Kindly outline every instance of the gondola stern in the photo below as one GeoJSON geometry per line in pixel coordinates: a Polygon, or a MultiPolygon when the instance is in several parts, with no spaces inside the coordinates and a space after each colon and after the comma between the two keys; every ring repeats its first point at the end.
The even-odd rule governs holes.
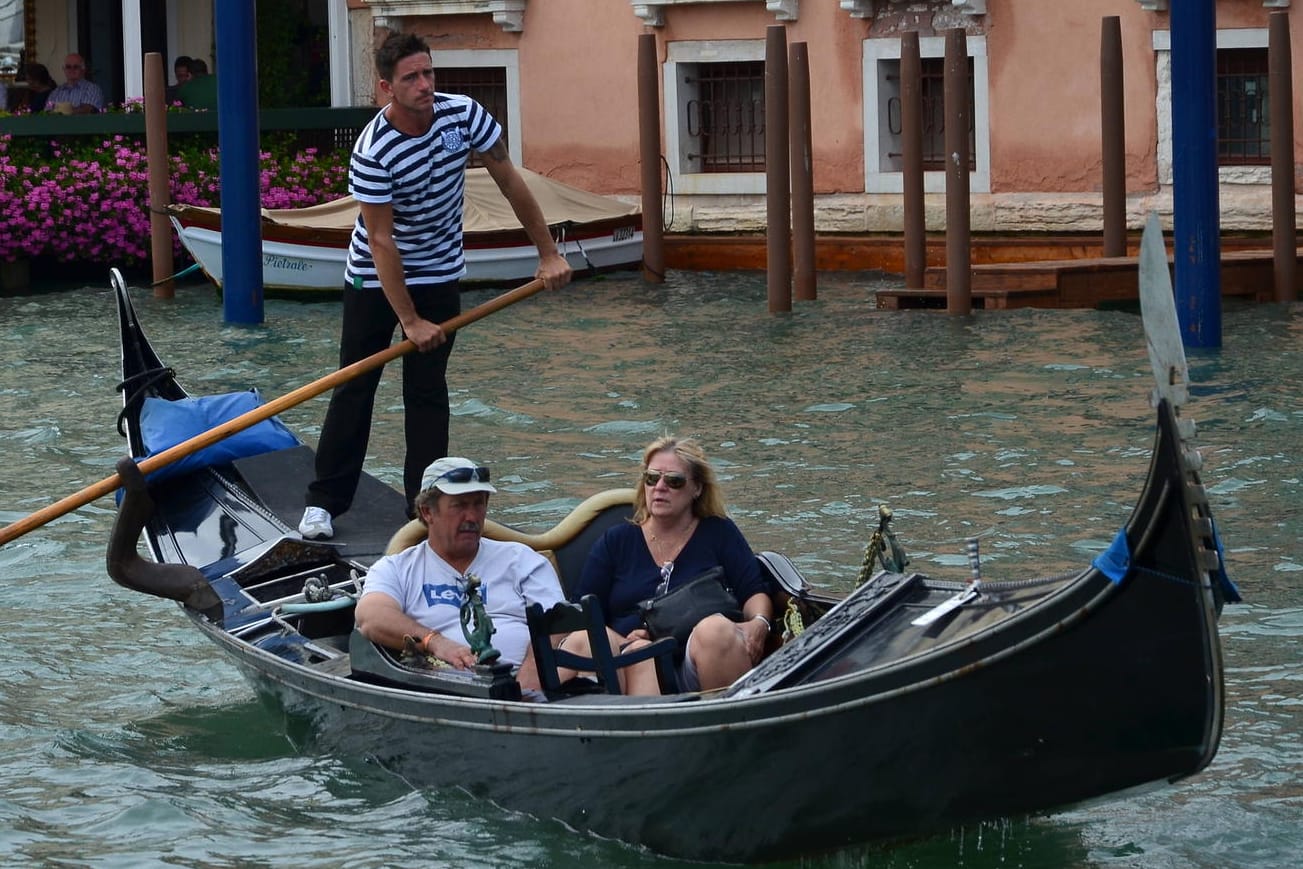
{"type": "Polygon", "coordinates": [[[1240,602],[1242,598],[1226,571],[1223,546],[1199,472],[1202,461],[1196,449],[1187,440],[1175,407],[1165,398],[1156,403],[1157,427],[1150,468],[1142,494],[1123,531],[1132,566],[1143,565],[1165,569],[1207,590],[1215,612],[1219,616],[1224,604],[1240,602]]]}
{"type": "Polygon", "coordinates": [[[1158,423],[1150,471],[1140,501],[1124,532],[1130,551],[1127,583],[1144,573],[1170,587],[1191,589],[1196,599],[1189,611],[1199,619],[1204,687],[1202,737],[1189,748],[1196,754],[1190,767],[1168,780],[1173,781],[1202,771],[1216,755],[1224,727],[1224,669],[1218,623],[1224,604],[1242,601],[1237,588],[1226,572],[1223,547],[1200,474],[1202,459],[1188,437],[1193,425],[1179,416],[1179,408],[1165,397],[1155,402],[1158,423]]]}

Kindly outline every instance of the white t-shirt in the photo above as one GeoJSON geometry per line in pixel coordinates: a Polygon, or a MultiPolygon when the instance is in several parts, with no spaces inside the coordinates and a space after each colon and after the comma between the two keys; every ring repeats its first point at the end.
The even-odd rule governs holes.
{"type": "MultiPolygon", "coordinates": [[[[517,666],[524,660],[530,641],[525,615],[526,604],[538,602],[546,609],[565,599],[551,562],[524,544],[481,539],[478,553],[465,573],[477,575],[481,581],[480,595],[494,626],[491,644],[500,651],[503,661],[517,666]]],[[[458,642],[466,642],[461,622],[460,608],[465,599],[465,577],[436,554],[426,540],[414,546],[376,561],[367,572],[363,594],[384,593],[398,602],[404,612],[423,624],[458,642]]]]}

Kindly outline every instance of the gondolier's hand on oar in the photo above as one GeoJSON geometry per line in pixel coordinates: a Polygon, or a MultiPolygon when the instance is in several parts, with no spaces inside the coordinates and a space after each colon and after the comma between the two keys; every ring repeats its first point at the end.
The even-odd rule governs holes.
{"type": "Polygon", "coordinates": [[[417,317],[409,323],[403,323],[402,327],[404,335],[415,345],[420,352],[428,352],[444,344],[447,340],[447,335],[437,323],[417,317]]]}
{"type": "Polygon", "coordinates": [[[549,254],[540,256],[539,266],[535,274],[536,278],[542,280],[546,289],[551,290],[561,289],[571,281],[573,272],[567,260],[555,249],[549,254]]]}
{"type": "Polygon", "coordinates": [[[428,352],[444,344],[448,336],[440,325],[424,318],[419,314],[399,267],[395,267],[388,257],[377,256],[377,268],[381,276],[381,286],[386,298],[395,314],[405,337],[421,352],[428,352]]]}

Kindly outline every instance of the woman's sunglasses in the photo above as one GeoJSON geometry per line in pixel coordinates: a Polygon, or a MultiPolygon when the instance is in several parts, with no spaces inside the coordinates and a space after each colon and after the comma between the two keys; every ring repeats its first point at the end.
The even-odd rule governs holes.
{"type": "Polygon", "coordinates": [[[445,480],[454,483],[466,483],[474,480],[487,483],[490,479],[490,468],[481,466],[479,467],[460,467],[452,469],[437,476],[436,481],[445,480]]]}
{"type": "Polygon", "coordinates": [[[681,489],[687,484],[687,477],[683,474],[650,470],[644,472],[643,477],[644,484],[649,487],[655,487],[663,478],[667,486],[672,489],[681,489]]]}

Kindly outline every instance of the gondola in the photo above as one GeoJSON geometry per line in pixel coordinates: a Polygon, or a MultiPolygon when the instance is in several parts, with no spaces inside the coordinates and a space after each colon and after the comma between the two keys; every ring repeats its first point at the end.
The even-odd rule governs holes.
{"type": "MultiPolygon", "coordinates": [[[[353,632],[352,603],[369,564],[383,553],[406,517],[398,493],[367,477],[357,506],[336,523],[338,544],[302,541],[294,531],[312,451],[300,443],[148,481],[132,470],[146,451],[139,418],[146,399],[177,402],[187,395],[141,331],[126,288],[115,279],[121,329],[124,406],[120,427],[130,447],[119,469],[126,484],[108,553],[110,575],[128,588],[177,601],[195,628],[236,664],[261,696],[309,724],[317,750],[372,758],[418,786],[458,786],[484,801],[675,857],[733,862],[764,862],[932,834],[986,819],[1026,816],[1181,779],[1205,769],[1217,750],[1223,726],[1223,667],[1217,625],[1222,606],[1238,597],[1226,575],[1187,420],[1179,415],[1185,360],[1157,360],[1156,437],[1147,478],[1133,512],[1108,551],[1070,575],[1007,581],[982,577],[976,556],[970,574],[946,580],[909,570],[884,517],[852,591],[838,598],[814,593],[781,553],[757,555],[774,580],[775,610],[794,619],[790,637],[726,690],[642,698],[579,690],[547,697],[523,696],[502,666],[460,671],[423,669],[369,643],[353,632]],[[153,561],[135,554],[140,534],[153,561]]],[[[523,540],[552,553],[564,583],[574,582],[585,551],[602,527],[627,515],[630,492],[598,493],[552,531],[534,535],[497,524],[488,533],[523,540]]]]}

